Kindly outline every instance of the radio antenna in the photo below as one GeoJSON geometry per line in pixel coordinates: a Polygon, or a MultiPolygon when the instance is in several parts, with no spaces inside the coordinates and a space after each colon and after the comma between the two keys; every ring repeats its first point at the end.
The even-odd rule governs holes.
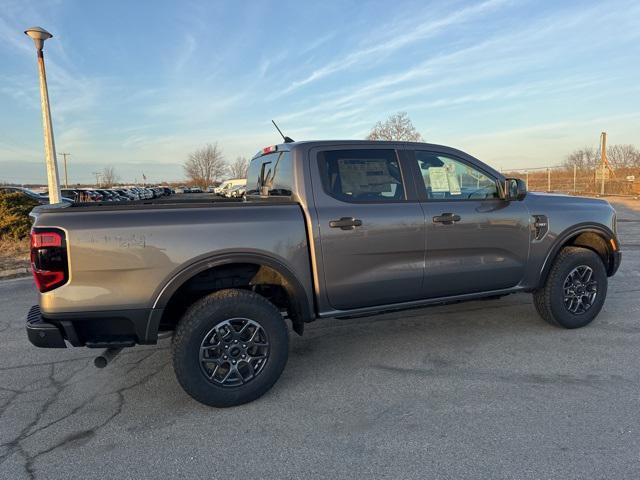
{"type": "Polygon", "coordinates": [[[278,126],[273,119],[271,121],[281,136],[283,137],[284,143],[292,143],[295,141],[289,137],[284,135],[278,126]]]}

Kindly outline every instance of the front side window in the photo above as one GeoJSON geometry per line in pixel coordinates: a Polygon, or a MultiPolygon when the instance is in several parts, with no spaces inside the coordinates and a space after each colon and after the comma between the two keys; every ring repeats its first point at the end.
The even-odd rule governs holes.
{"type": "Polygon", "coordinates": [[[350,149],[325,151],[318,154],[320,171],[325,192],[339,200],[349,202],[391,202],[405,199],[400,166],[394,150],[371,149],[350,149]]]}
{"type": "Polygon", "coordinates": [[[451,200],[490,199],[499,198],[497,184],[495,180],[474,167],[456,159],[433,152],[421,151],[415,151],[416,157],[428,199],[439,200],[451,200]]]}

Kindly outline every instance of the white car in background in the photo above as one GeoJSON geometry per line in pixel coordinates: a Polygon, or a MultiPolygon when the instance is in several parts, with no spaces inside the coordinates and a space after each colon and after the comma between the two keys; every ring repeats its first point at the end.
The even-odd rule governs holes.
{"type": "Polygon", "coordinates": [[[241,198],[245,195],[246,191],[246,185],[238,185],[234,187],[233,187],[227,191],[225,196],[229,198],[241,198]]]}
{"type": "Polygon", "coordinates": [[[240,179],[231,179],[223,181],[214,191],[215,194],[223,196],[228,196],[227,193],[232,189],[238,186],[246,186],[246,178],[240,179]]]}

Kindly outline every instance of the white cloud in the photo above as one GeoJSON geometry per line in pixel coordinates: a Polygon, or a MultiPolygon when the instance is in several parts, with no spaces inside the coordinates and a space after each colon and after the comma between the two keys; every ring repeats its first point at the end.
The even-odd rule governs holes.
{"type": "Polygon", "coordinates": [[[387,55],[406,46],[429,37],[453,25],[462,23],[505,4],[507,0],[488,0],[481,3],[455,11],[441,18],[434,20],[429,20],[438,14],[431,11],[428,17],[416,20],[412,28],[405,28],[403,33],[393,36],[384,41],[373,39],[367,40],[369,45],[352,52],[341,58],[316,69],[304,78],[293,82],[277,96],[289,93],[299,88],[335,73],[372,59],[387,55]]]}

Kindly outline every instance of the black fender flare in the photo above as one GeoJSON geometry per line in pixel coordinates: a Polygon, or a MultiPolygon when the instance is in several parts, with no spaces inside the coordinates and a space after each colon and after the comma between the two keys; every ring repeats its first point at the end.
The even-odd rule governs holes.
{"type": "Polygon", "coordinates": [[[303,286],[291,269],[282,262],[264,253],[246,253],[224,253],[206,257],[198,260],[174,274],[154,296],[155,298],[153,309],[164,309],[172,297],[182,285],[196,275],[206,270],[220,266],[236,263],[251,263],[271,268],[283,277],[286,283],[284,287],[289,297],[292,301],[292,306],[294,310],[293,326],[297,333],[302,333],[303,324],[314,319],[312,303],[303,286]]]}
{"type": "Polygon", "coordinates": [[[619,245],[616,237],[613,231],[604,225],[593,223],[581,223],[571,227],[560,234],[553,244],[543,263],[540,273],[538,286],[544,285],[554,260],[561,249],[569,239],[583,233],[595,233],[605,238],[609,259],[609,265],[606,266],[608,275],[612,275],[616,270],[612,271],[614,263],[612,257],[614,253],[610,242],[612,238],[616,245],[619,245]]]}

